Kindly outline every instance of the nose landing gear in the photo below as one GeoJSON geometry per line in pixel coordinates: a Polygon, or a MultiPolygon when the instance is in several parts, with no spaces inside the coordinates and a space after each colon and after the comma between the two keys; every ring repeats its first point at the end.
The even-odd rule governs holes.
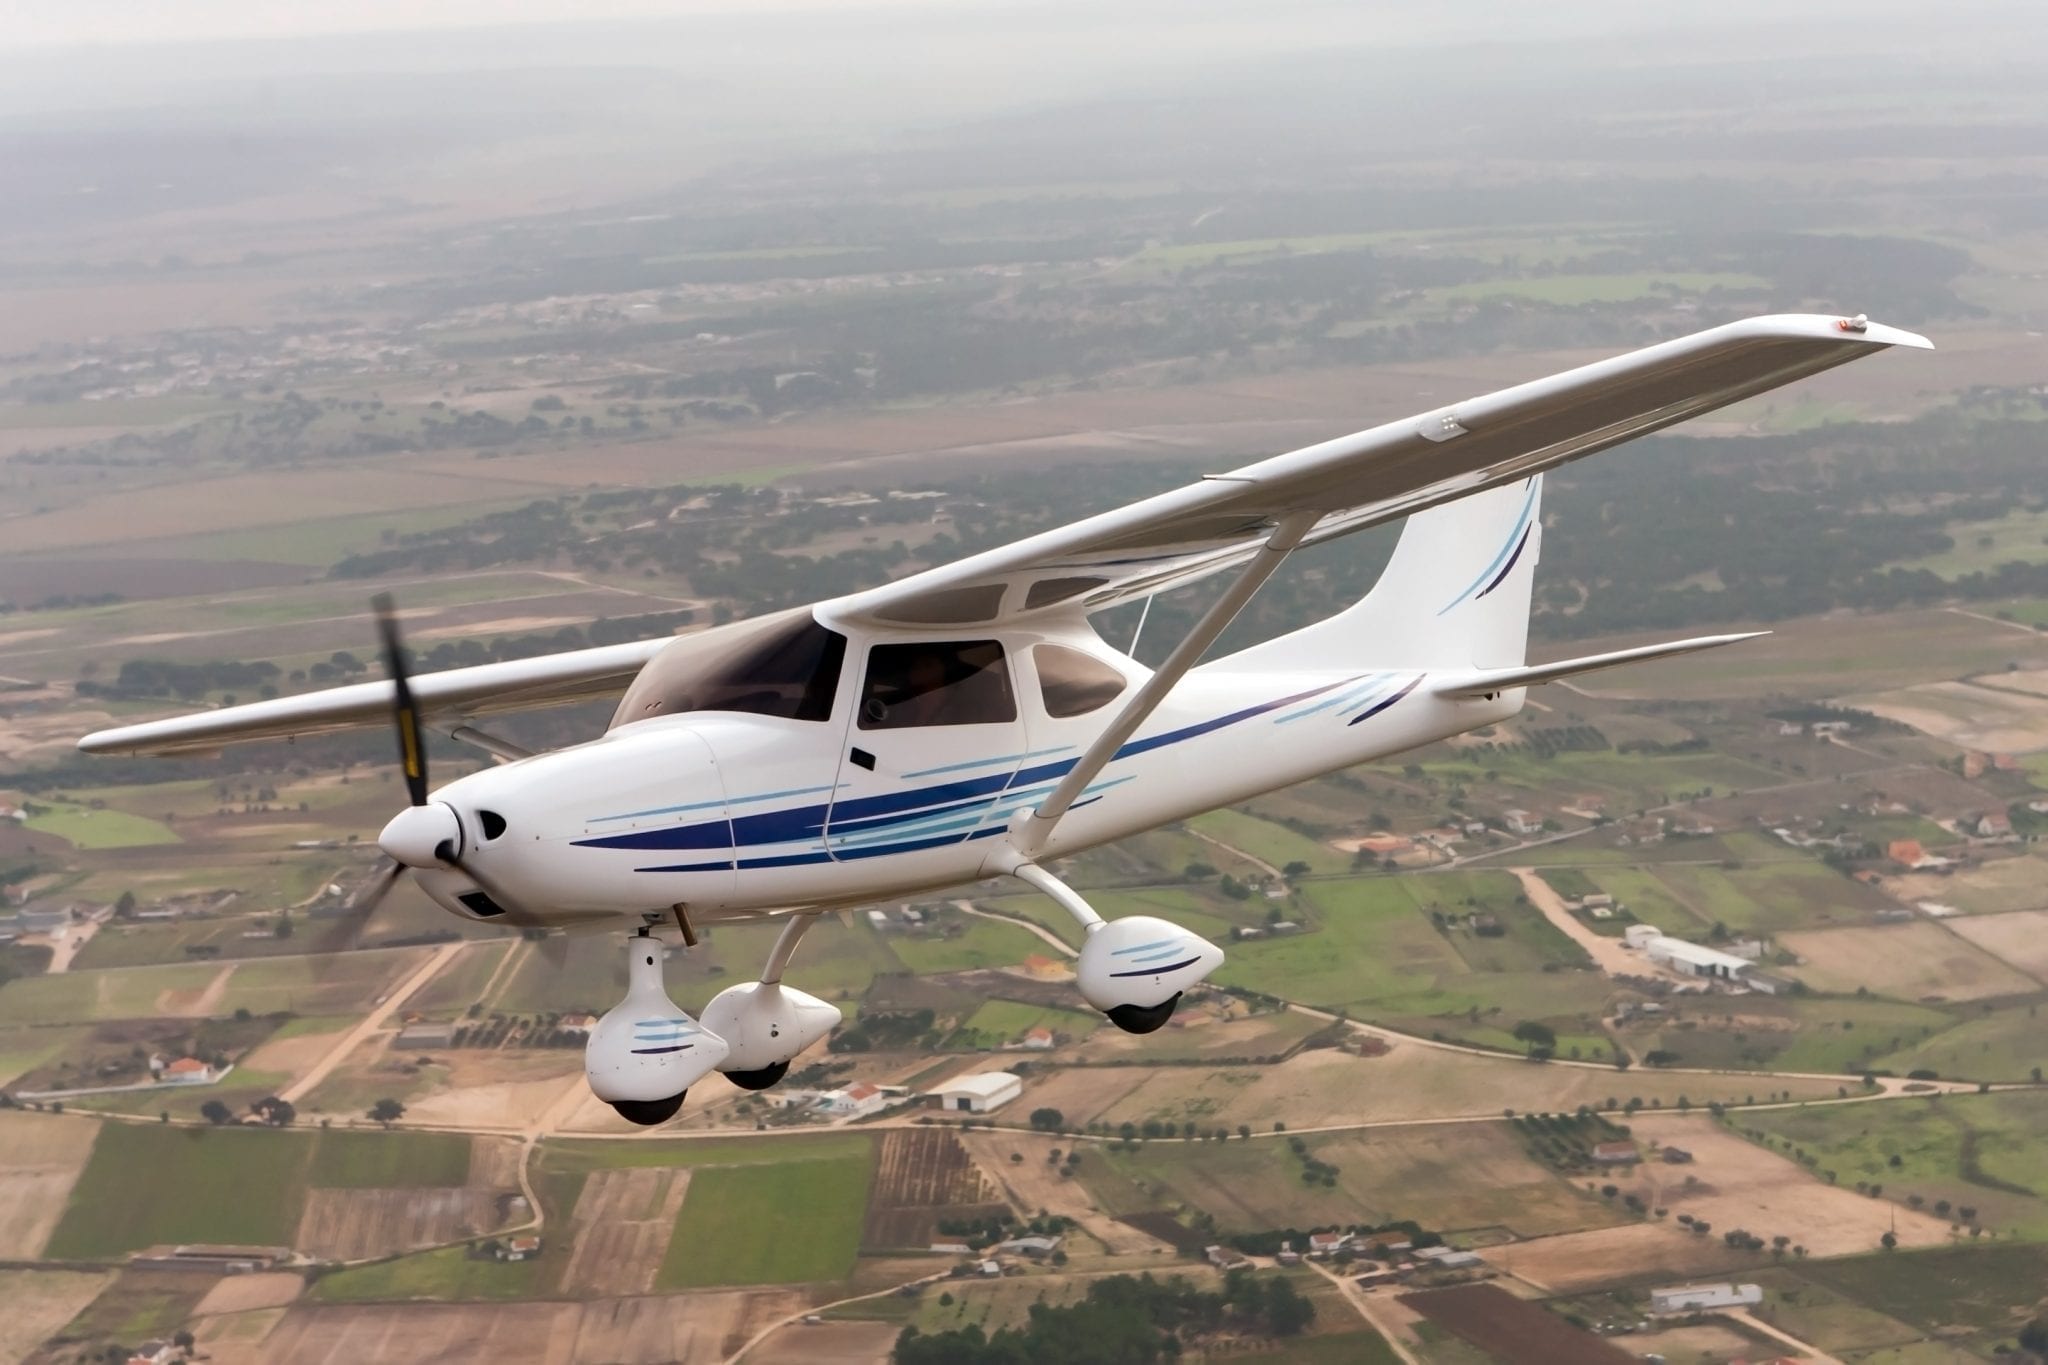
{"type": "Polygon", "coordinates": [[[663,983],[663,947],[644,928],[628,942],[629,985],[626,997],[596,1024],[586,1046],[586,1077],[594,1094],[630,1122],[643,1127],[665,1122],[678,1113],[689,1087],[725,1061],[729,1048],[719,1035],[701,1026],[668,998],[663,983]]]}

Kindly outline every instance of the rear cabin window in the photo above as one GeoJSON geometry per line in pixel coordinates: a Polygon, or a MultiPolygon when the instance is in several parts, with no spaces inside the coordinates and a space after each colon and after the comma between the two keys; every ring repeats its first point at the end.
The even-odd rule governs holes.
{"type": "Polygon", "coordinates": [[[613,727],[657,716],[697,711],[736,712],[805,721],[828,721],[847,649],[845,637],[818,624],[807,608],[742,623],[707,637],[685,637],[666,646],[640,672],[624,696],[612,722],[613,727]]]}
{"type": "Polygon", "coordinates": [[[995,640],[955,642],[935,641],[875,646],[870,650],[858,716],[859,729],[868,730],[1015,722],[1018,715],[1003,646],[995,640]]]}
{"type": "Polygon", "coordinates": [[[1038,676],[1042,702],[1047,715],[1054,718],[1067,718],[1087,714],[1111,702],[1125,690],[1128,680],[1112,666],[1082,651],[1056,644],[1042,643],[1033,647],[1032,660],[1038,676]]]}

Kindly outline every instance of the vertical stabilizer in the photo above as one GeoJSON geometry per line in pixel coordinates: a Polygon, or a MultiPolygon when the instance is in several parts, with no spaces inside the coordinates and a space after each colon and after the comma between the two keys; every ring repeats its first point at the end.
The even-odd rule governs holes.
{"type": "Polygon", "coordinates": [[[1541,544],[1541,475],[1418,513],[1407,520],[1388,566],[1365,598],[1329,619],[1219,661],[1222,668],[1329,668],[1367,666],[1393,668],[1509,667],[1525,663],[1533,578],[1541,544]]]}

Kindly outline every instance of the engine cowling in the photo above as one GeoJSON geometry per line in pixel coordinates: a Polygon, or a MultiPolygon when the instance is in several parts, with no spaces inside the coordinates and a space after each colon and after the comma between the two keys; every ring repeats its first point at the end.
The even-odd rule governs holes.
{"type": "Polygon", "coordinates": [[[592,1092],[634,1123],[656,1123],[674,1116],[688,1087],[724,1063],[729,1052],[725,1041],[670,1001],[663,984],[663,946],[650,939],[635,939],[629,956],[629,983],[627,996],[598,1022],[586,1044],[586,1076],[592,1092]]]}
{"type": "Polygon", "coordinates": [[[728,987],[706,1004],[701,1021],[704,1028],[717,1034],[728,1050],[718,1069],[725,1072],[757,1072],[790,1060],[831,1033],[844,1016],[836,1006],[779,982],[749,982],[728,987]]]}
{"type": "Polygon", "coordinates": [[[1106,1012],[1126,1006],[1148,1008],[1166,1003],[1201,982],[1224,961],[1223,950],[1194,933],[1163,919],[1147,916],[1129,916],[1106,922],[1089,934],[1077,962],[1078,989],[1091,1005],[1106,1012]]]}

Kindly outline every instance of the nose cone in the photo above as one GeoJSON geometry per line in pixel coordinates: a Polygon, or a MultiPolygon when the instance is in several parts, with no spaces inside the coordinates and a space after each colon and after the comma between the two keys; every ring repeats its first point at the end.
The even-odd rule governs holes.
{"type": "Polygon", "coordinates": [[[379,847],[397,862],[411,868],[433,868],[444,864],[439,850],[445,845],[459,854],[462,843],[462,828],[452,808],[439,801],[424,805],[404,808],[390,820],[378,837],[379,847]]]}

